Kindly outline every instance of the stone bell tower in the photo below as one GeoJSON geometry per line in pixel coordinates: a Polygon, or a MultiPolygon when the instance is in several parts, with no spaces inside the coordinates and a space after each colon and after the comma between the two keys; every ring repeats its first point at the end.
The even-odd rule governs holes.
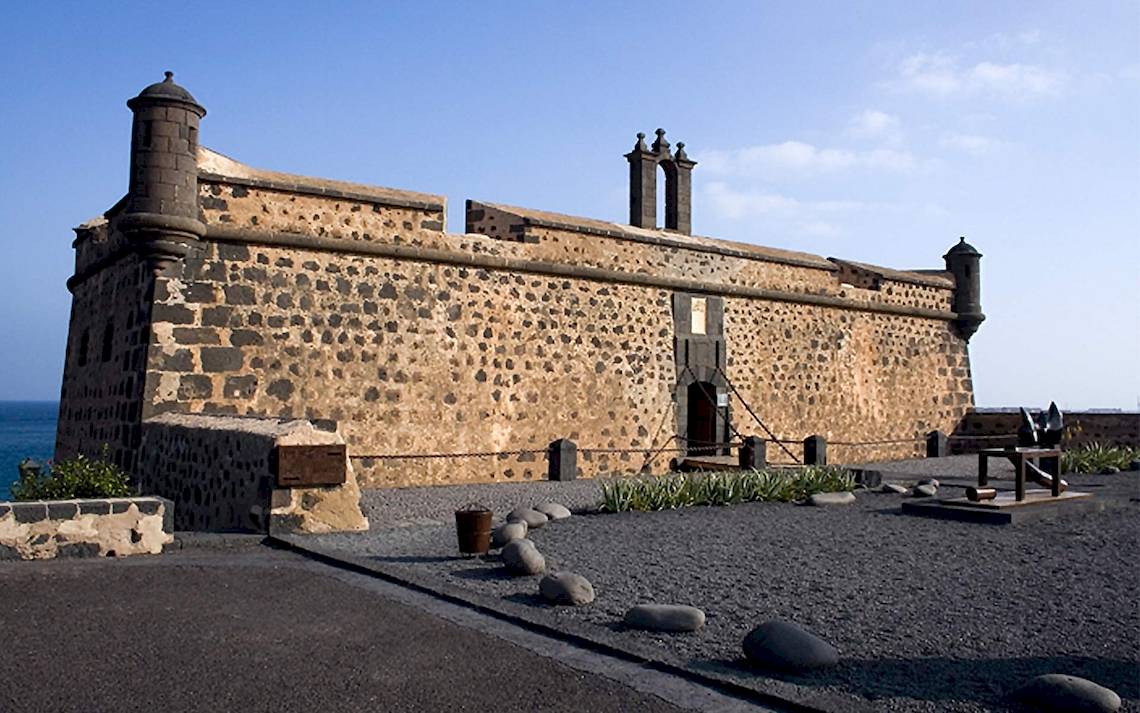
{"type": "Polygon", "coordinates": [[[665,174],[665,229],[691,235],[691,172],[697,163],[689,159],[684,150],[685,143],[678,142],[676,155],[672,152],[664,130],[659,128],[656,132],[656,138],[651,147],[646,146],[644,133],[639,132],[633,150],[625,156],[630,165],[630,224],[636,227],[656,229],[657,166],[661,165],[665,174]]]}
{"type": "Polygon", "coordinates": [[[199,121],[207,112],[186,89],[174,83],[172,72],[167,71],[163,81],[150,85],[126,103],[133,113],[129,198],[120,228],[156,274],[168,265],[184,256],[191,242],[205,235],[206,228],[199,218],[197,156],[199,121]]]}

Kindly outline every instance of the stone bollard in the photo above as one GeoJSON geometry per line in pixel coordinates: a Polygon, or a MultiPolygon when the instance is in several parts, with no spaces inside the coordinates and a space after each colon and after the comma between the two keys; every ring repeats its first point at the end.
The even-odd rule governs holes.
{"type": "Polygon", "coordinates": [[[565,481],[574,480],[577,475],[577,445],[569,439],[559,439],[550,443],[548,447],[548,479],[554,481],[565,481]]]}
{"type": "Polygon", "coordinates": [[[820,435],[813,435],[804,439],[803,445],[804,451],[804,465],[827,465],[827,460],[826,448],[827,444],[826,439],[820,435]]]}
{"type": "Polygon", "coordinates": [[[949,454],[949,441],[947,436],[938,430],[934,430],[926,434],[926,457],[930,458],[945,457],[949,454]]]}
{"type": "Polygon", "coordinates": [[[766,465],[766,442],[761,438],[754,436],[747,436],[743,438],[743,443],[739,449],[739,467],[742,469],[751,469],[758,470],[763,469],[766,465]]]}

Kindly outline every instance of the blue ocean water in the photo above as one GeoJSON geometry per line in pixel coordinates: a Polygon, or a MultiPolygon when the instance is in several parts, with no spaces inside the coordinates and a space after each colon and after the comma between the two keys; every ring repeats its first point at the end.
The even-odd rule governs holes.
{"type": "Polygon", "coordinates": [[[53,455],[59,402],[38,402],[8,401],[0,403],[0,501],[10,499],[10,484],[18,478],[18,463],[24,458],[29,457],[42,462],[49,460],[53,455]]]}

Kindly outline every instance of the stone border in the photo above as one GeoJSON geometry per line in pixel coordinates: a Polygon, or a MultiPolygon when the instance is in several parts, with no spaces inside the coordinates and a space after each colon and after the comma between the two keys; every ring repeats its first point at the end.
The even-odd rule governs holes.
{"type": "Polygon", "coordinates": [[[65,557],[123,556],[162,553],[163,546],[173,542],[174,524],[174,503],[161,496],[140,497],[0,502],[0,559],[32,560],[65,557]]]}

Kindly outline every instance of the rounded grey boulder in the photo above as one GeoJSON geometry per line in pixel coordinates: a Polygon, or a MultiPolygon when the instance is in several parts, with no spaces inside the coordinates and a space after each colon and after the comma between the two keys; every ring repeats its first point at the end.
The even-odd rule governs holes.
{"type": "Polygon", "coordinates": [[[673,632],[690,632],[698,630],[704,625],[706,617],[703,611],[695,607],[683,605],[651,604],[641,604],[630,608],[626,613],[624,619],[625,624],[632,627],[651,630],[673,632]]]}
{"type": "Polygon", "coordinates": [[[879,492],[889,494],[906,494],[909,490],[904,486],[895,483],[883,483],[879,492]]]}
{"type": "Polygon", "coordinates": [[[554,521],[563,520],[571,516],[571,511],[563,505],[552,502],[547,502],[535,506],[533,509],[547,516],[550,521],[554,521]]]}
{"type": "Polygon", "coordinates": [[[1059,712],[1074,713],[1113,713],[1119,710],[1122,704],[1121,699],[1114,691],[1086,679],[1064,674],[1046,674],[1037,677],[1014,694],[1015,699],[1028,709],[1045,713],[1059,712]]]}
{"type": "Polygon", "coordinates": [[[588,604],[594,600],[595,593],[592,585],[584,576],[569,572],[557,572],[546,575],[540,582],[539,588],[540,594],[545,600],[554,604],[577,606],[588,604]]]}
{"type": "Polygon", "coordinates": [[[832,645],[795,623],[775,620],[760,625],[751,631],[742,642],[745,655],[750,661],[767,667],[795,672],[831,666],[838,662],[838,652],[832,645]]]}
{"type": "Polygon", "coordinates": [[[808,499],[809,504],[815,506],[825,506],[848,505],[856,502],[856,496],[851,492],[843,491],[841,492],[828,492],[811,494],[808,499]]]}
{"type": "Polygon", "coordinates": [[[937,486],[929,483],[916,485],[913,491],[913,497],[931,497],[937,494],[937,486]]]}
{"type": "Polygon", "coordinates": [[[524,521],[510,522],[504,523],[495,528],[492,533],[492,548],[501,548],[510,542],[516,540],[523,539],[527,536],[528,527],[524,521]]]}
{"type": "Polygon", "coordinates": [[[915,485],[929,485],[937,488],[941,485],[937,479],[929,478],[927,479],[923,479],[918,481],[915,485]]]}
{"type": "Polygon", "coordinates": [[[506,520],[509,522],[521,521],[525,522],[529,529],[537,529],[547,524],[549,518],[544,514],[533,509],[520,507],[513,510],[507,515],[506,520]]]}
{"type": "Polygon", "coordinates": [[[503,548],[501,558],[508,572],[515,575],[533,575],[542,573],[545,569],[545,560],[543,556],[537,549],[532,541],[525,539],[517,539],[506,544],[503,548]]]}

